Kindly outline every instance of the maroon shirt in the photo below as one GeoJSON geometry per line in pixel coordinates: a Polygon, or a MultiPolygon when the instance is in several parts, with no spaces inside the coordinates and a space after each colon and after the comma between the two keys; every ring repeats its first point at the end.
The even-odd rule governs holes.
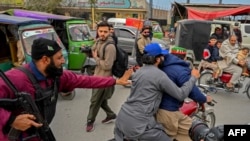
{"type": "MultiPolygon", "coordinates": [[[[71,91],[76,88],[101,88],[113,86],[116,84],[116,80],[112,77],[107,77],[89,76],[78,74],[76,74],[70,71],[66,70],[64,70],[63,74],[60,78],[59,92],[67,92],[71,91]]],[[[19,70],[15,69],[11,69],[13,70],[8,71],[5,73],[10,80],[15,86],[18,90],[20,92],[26,92],[31,94],[34,99],[34,96],[35,90],[32,83],[29,79],[24,73],[19,70]]],[[[8,135],[3,134],[2,130],[5,125],[7,122],[10,116],[11,112],[5,110],[1,108],[0,109],[0,141],[8,141],[7,136],[8,135]]],[[[0,98],[15,98],[15,96],[12,90],[8,87],[4,81],[0,77],[0,98]]],[[[38,79],[41,87],[44,88],[46,87],[46,79],[41,79],[41,75],[43,75],[35,68],[31,68],[29,63],[29,65],[25,65],[25,67],[29,68],[35,75],[38,79]]],[[[47,79],[47,81],[51,86],[52,79],[47,79]]]]}

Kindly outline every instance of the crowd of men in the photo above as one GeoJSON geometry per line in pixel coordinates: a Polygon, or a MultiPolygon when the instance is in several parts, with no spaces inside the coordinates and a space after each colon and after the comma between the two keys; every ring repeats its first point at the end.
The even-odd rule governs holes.
{"type": "MultiPolygon", "coordinates": [[[[19,69],[13,69],[5,73],[14,84],[20,92],[24,91],[32,95],[37,104],[42,115],[49,124],[54,118],[58,92],[66,92],[71,91],[75,88],[92,88],[92,95],[90,102],[89,112],[87,117],[86,132],[94,131],[94,124],[98,113],[101,108],[105,111],[106,116],[101,123],[108,123],[116,119],[114,130],[114,140],[118,141],[129,140],[137,140],[150,141],[154,140],[161,141],[168,141],[172,140],[187,141],[191,140],[188,133],[192,123],[192,119],[178,110],[183,104],[184,99],[188,97],[200,103],[211,102],[213,97],[204,95],[195,84],[199,76],[199,71],[195,69],[190,69],[189,64],[185,61],[186,53],[186,49],[179,47],[174,47],[169,50],[163,50],[159,44],[155,43],[151,43],[152,29],[150,26],[146,26],[141,29],[140,35],[136,42],[136,61],[140,67],[131,77],[132,81],[127,81],[132,73],[131,69],[125,72],[124,76],[118,79],[113,78],[112,69],[113,63],[116,59],[116,50],[117,38],[113,31],[113,27],[106,22],[102,22],[97,25],[97,36],[94,44],[92,48],[92,55],[96,62],[96,67],[94,72],[94,76],[87,76],[78,74],[62,69],[62,66],[65,62],[60,46],[54,41],[42,38],[34,40],[31,55],[33,61],[21,67],[26,70],[34,76],[41,88],[41,91],[37,91],[28,76],[19,69]],[[114,84],[126,85],[132,82],[131,92],[127,99],[122,105],[119,112],[116,114],[107,103],[115,91],[114,84]],[[103,48],[108,41],[113,41],[115,44],[108,44],[104,53],[103,48]],[[50,94],[45,96],[45,92],[50,94]]],[[[236,44],[239,43],[236,35],[230,35],[229,38],[223,41],[217,41],[218,37],[214,35],[210,37],[208,45],[204,51],[207,56],[204,56],[205,67],[212,67],[215,73],[214,78],[217,79],[222,71],[228,72],[234,74],[227,86],[231,89],[242,74],[242,67],[246,65],[246,59],[241,59],[235,52],[236,44]]],[[[9,131],[13,128],[22,132],[19,138],[23,140],[31,136],[35,140],[41,140],[37,134],[38,129],[44,124],[37,123],[34,115],[26,113],[20,109],[13,111],[9,111],[0,107],[0,141],[7,141],[9,131]]],[[[8,86],[3,79],[0,79],[0,98],[15,98],[15,94],[8,86]]]]}

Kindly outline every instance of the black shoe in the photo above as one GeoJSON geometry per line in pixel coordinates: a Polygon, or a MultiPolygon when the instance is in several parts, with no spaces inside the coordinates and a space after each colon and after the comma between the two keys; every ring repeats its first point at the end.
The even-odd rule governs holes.
{"type": "Polygon", "coordinates": [[[105,123],[106,124],[111,122],[116,119],[116,115],[114,113],[114,115],[110,117],[106,117],[103,121],[102,119],[102,123],[105,123]]]}

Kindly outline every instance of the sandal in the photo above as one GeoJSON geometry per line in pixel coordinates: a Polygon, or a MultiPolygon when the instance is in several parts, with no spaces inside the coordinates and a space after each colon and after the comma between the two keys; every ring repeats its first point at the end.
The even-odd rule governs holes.
{"type": "Polygon", "coordinates": [[[231,91],[229,92],[233,92],[234,91],[234,87],[228,87],[227,84],[225,86],[226,90],[231,91]]]}

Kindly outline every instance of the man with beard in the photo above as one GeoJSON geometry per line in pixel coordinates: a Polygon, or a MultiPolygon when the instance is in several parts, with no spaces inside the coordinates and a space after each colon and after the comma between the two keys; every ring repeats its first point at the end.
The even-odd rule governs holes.
{"type": "Polygon", "coordinates": [[[149,36],[150,34],[150,28],[148,27],[143,27],[141,31],[141,33],[138,39],[137,38],[136,47],[136,61],[139,66],[142,67],[143,63],[142,62],[142,57],[144,53],[143,51],[145,46],[149,44],[151,41],[149,36]]]}
{"type": "MultiPolygon", "coordinates": [[[[5,73],[6,75],[15,86],[19,92],[26,92],[30,94],[34,99],[42,115],[49,124],[54,117],[56,105],[58,94],[58,92],[66,92],[71,91],[76,88],[101,88],[113,86],[116,84],[120,84],[124,85],[128,84],[127,80],[131,73],[131,71],[127,71],[123,77],[123,78],[117,80],[111,77],[90,76],[78,75],[70,71],[64,70],[62,66],[65,62],[62,52],[61,48],[56,41],[49,40],[44,38],[41,38],[34,40],[31,53],[32,62],[24,65],[20,68],[10,70],[5,73]],[[37,81],[36,85],[31,81],[31,76],[37,81]],[[25,71],[29,72],[26,75],[25,71]],[[45,93],[47,95],[45,98],[45,93]]],[[[20,140],[25,140],[31,136],[35,136],[32,141],[41,141],[36,135],[36,128],[30,128],[33,127],[40,127],[43,125],[35,121],[36,117],[34,115],[25,113],[20,109],[11,112],[4,109],[0,107],[0,141],[8,141],[7,135],[11,128],[18,130],[23,131],[20,136],[20,140]]],[[[0,78],[0,98],[15,98],[15,94],[8,86],[4,80],[0,78]]]]}
{"type": "Polygon", "coordinates": [[[199,76],[198,70],[193,70],[192,73],[193,76],[185,83],[180,87],[176,86],[176,84],[171,81],[165,73],[158,68],[162,64],[164,60],[164,55],[167,54],[167,50],[162,50],[159,44],[155,43],[151,43],[144,48],[144,54],[142,59],[144,66],[137,70],[132,77],[132,84],[131,91],[130,95],[127,100],[122,106],[116,120],[114,132],[116,141],[130,140],[151,141],[170,141],[170,139],[164,131],[164,129],[161,124],[157,123],[155,116],[162,98],[162,94],[168,94],[182,102],[188,95],[192,89],[196,81],[199,76]]]}
{"type": "MultiPolygon", "coordinates": [[[[113,76],[112,72],[112,68],[113,64],[116,59],[116,51],[115,44],[113,39],[110,35],[110,25],[106,22],[102,22],[97,25],[97,28],[98,38],[92,49],[96,52],[92,55],[96,62],[96,68],[95,66],[94,76],[106,76],[104,77],[110,76],[108,77],[113,76]],[[105,46],[105,50],[104,52],[104,48],[105,46]]],[[[92,92],[92,96],[90,101],[91,103],[89,108],[89,112],[87,117],[87,121],[86,132],[90,132],[94,130],[94,124],[95,120],[100,108],[104,110],[106,114],[106,118],[102,120],[102,123],[108,123],[115,119],[116,118],[116,114],[112,111],[108,104],[108,100],[112,97],[114,91],[114,87],[112,85],[112,87],[97,89],[93,89],[92,92]]]]}
{"type": "Polygon", "coordinates": [[[222,45],[219,51],[219,55],[224,59],[222,60],[217,61],[219,68],[225,72],[232,74],[232,76],[230,80],[226,85],[227,88],[231,91],[233,91],[235,86],[236,85],[242,73],[242,68],[239,66],[243,66],[247,63],[246,62],[245,60],[238,60],[237,58],[237,54],[239,50],[237,43],[237,36],[235,35],[230,35],[230,36],[227,40],[223,41],[222,45]]]}
{"type": "MultiPolygon", "coordinates": [[[[165,132],[173,139],[177,140],[178,141],[191,141],[190,137],[189,136],[189,130],[192,124],[192,119],[188,116],[183,114],[179,109],[183,104],[183,101],[180,101],[170,95],[166,94],[163,94],[162,100],[158,111],[156,117],[158,122],[162,124],[165,128],[165,132]]],[[[182,86],[185,82],[189,80],[191,75],[191,70],[188,63],[185,61],[186,55],[186,49],[179,47],[175,47],[171,48],[171,54],[168,54],[164,56],[164,62],[162,68],[161,68],[174,83],[178,86],[182,86]]],[[[188,97],[195,101],[199,103],[211,102],[212,98],[209,96],[204,96],[197,86],[194,86],[191,91],[188,97]]]]}

